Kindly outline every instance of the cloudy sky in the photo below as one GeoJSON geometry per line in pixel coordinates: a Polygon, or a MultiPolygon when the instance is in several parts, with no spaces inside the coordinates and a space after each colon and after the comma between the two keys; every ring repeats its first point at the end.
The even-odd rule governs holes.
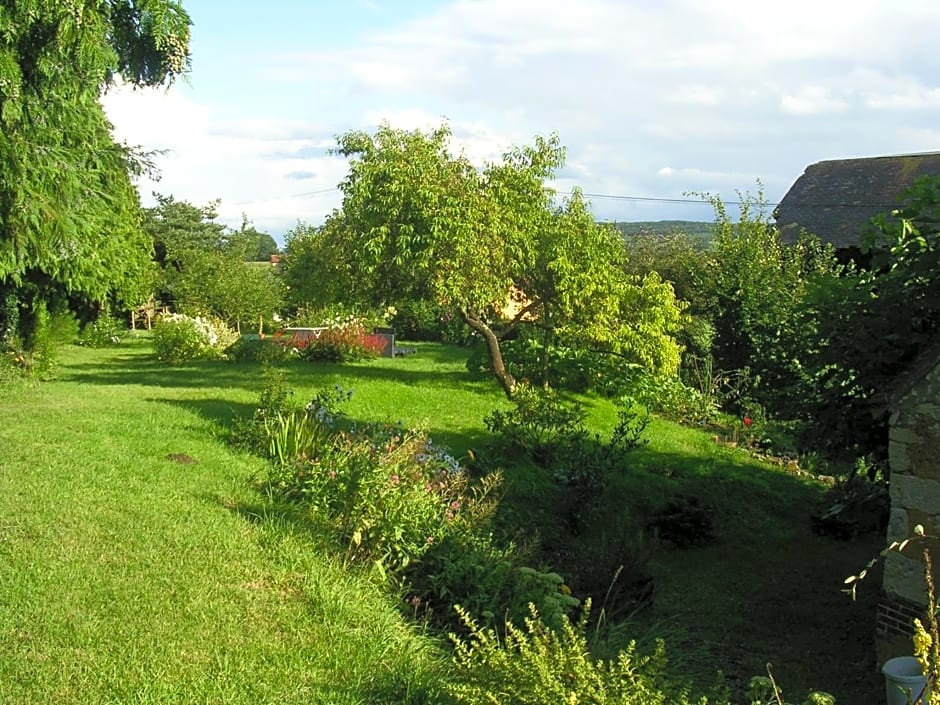
{"type": "Polygon", "coordinates": [[[808,164],[827,159],[940,150],[940,4],[934,0],[795,0],[773,4],[759,0],[252,0],[182,0],[193,20],[191,76],[168,91],[112,91],[103,99],[120,140],[168,153],[158,159],[162,180],[138,184],[146,205],[153,190],[198,204],[221,198],[221,221],[237,226],[244,213],[257,227],[279,238],[300,220],[317,225],[341,200],[336,186],[346,173],[345,161],[328,153],[337,135],[352,129],[373,130],[382,120],[403,128],[427,128],[448,120],[455,135],[455,148],[481,164],[540,134],[558,133],[569,157],[555,184],[560,193],[580,185],[600,220],[712,219],[709,210],[685,194],[706,191],[734,201],[736,192],[754,192],[759,178],[769,202],[777,202],[808,164]]]}

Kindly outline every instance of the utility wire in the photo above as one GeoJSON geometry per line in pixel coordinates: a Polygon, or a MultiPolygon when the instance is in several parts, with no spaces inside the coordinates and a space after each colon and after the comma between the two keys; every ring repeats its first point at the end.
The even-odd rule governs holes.
{"type": "MultiPolygon", "coordinates": [[[[581,192],[584,197],[595,199],[606,199],[633,202],[640,202],[678,204],[689,204],[708,205],[706,200],[699,198],[676,198],[652,197],[581,192]]],[[[886,210],[897,208],[898,204],[883,205],[854,203],[799,203],[794,207],[803,208],[863,208],[867,209],[876,208],[886,210]]],[[[236,206],[262,202],[268,202],[306,198],[340,190],[338,186],[317,190],[263,199],[257,199],[231,204],[236,206]]],[[[721,200],[723,204],[738,206],[745,205],[749,202],[737,200],[733,201],[721,200]]],[[[782,204],[778,202],[765,202],[758,205],[775,207],[782,204]]],[[[573,191],[566,192],[556,192],[560,195],[567,196],[573,195],[573,191]]]]}

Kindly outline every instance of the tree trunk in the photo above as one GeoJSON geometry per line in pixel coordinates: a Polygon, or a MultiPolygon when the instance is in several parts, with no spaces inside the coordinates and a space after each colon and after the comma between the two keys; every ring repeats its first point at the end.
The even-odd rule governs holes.
{"type": "Polygon", "coordinates": [[[539,380],[542,386],[547,387],[549,383],[550,347],[553,341],[553,337],[554,329],[550,327],[546,327],[543,332],[543,344],[541,354],[541,379],[539,380]]]}
{"type": "Polygon", "coordinates": [[[499,339],[490,327],[482,321],[469,315],[466,311],[461,310],[460,315],[467,324],[482,335],[486,343],[489,354],[491,371],[503,389],[507,397],[511,399],[516,385],[516,381],[510,372],[506,369],[499,343],[499,339]]]}

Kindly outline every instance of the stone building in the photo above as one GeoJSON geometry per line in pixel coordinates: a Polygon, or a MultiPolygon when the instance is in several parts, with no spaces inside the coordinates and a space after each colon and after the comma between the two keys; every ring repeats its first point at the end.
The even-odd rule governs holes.
{"type": "MultiPolygon", "coordinates": [[[[890,409],[889,446],[891,511],[887,535],[888,543],[913,536],[915,526],[922,525],[927,535],[940,536],[940,344],[926,350],[908,370],[898,378],[884,397],[890,409]]],[[[928,539],[909,544],[901,554],[894,550],[886,556],[882,598],[878,615],[879,652],[884,657],[910,653],[911,622],[914,616],[922,617],[927,604],[927,597],[922,552],[925,547],[929,549],[934,563],[934,582],[940,587],[940,540],[928,539]]]]}

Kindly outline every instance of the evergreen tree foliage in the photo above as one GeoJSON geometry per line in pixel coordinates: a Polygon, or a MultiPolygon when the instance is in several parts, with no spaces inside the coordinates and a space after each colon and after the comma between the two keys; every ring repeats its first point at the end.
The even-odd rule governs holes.
{"type": "Polygon", "coordinates": [[[168,84],[188,67],[189,17],[176,0],[4,0],[0,5],[0,294],[16,296],[22,308],[34,308],[39,300],[52,295],[87,301],[103,301],[112,294],[132,306],[147,298],[152,254],[149,240],[141,229],[138,197],[130,175],[142,166],[139,156],[127,147],[115,143],[99,97],[119,80],[139,87],[168,84]]]}

